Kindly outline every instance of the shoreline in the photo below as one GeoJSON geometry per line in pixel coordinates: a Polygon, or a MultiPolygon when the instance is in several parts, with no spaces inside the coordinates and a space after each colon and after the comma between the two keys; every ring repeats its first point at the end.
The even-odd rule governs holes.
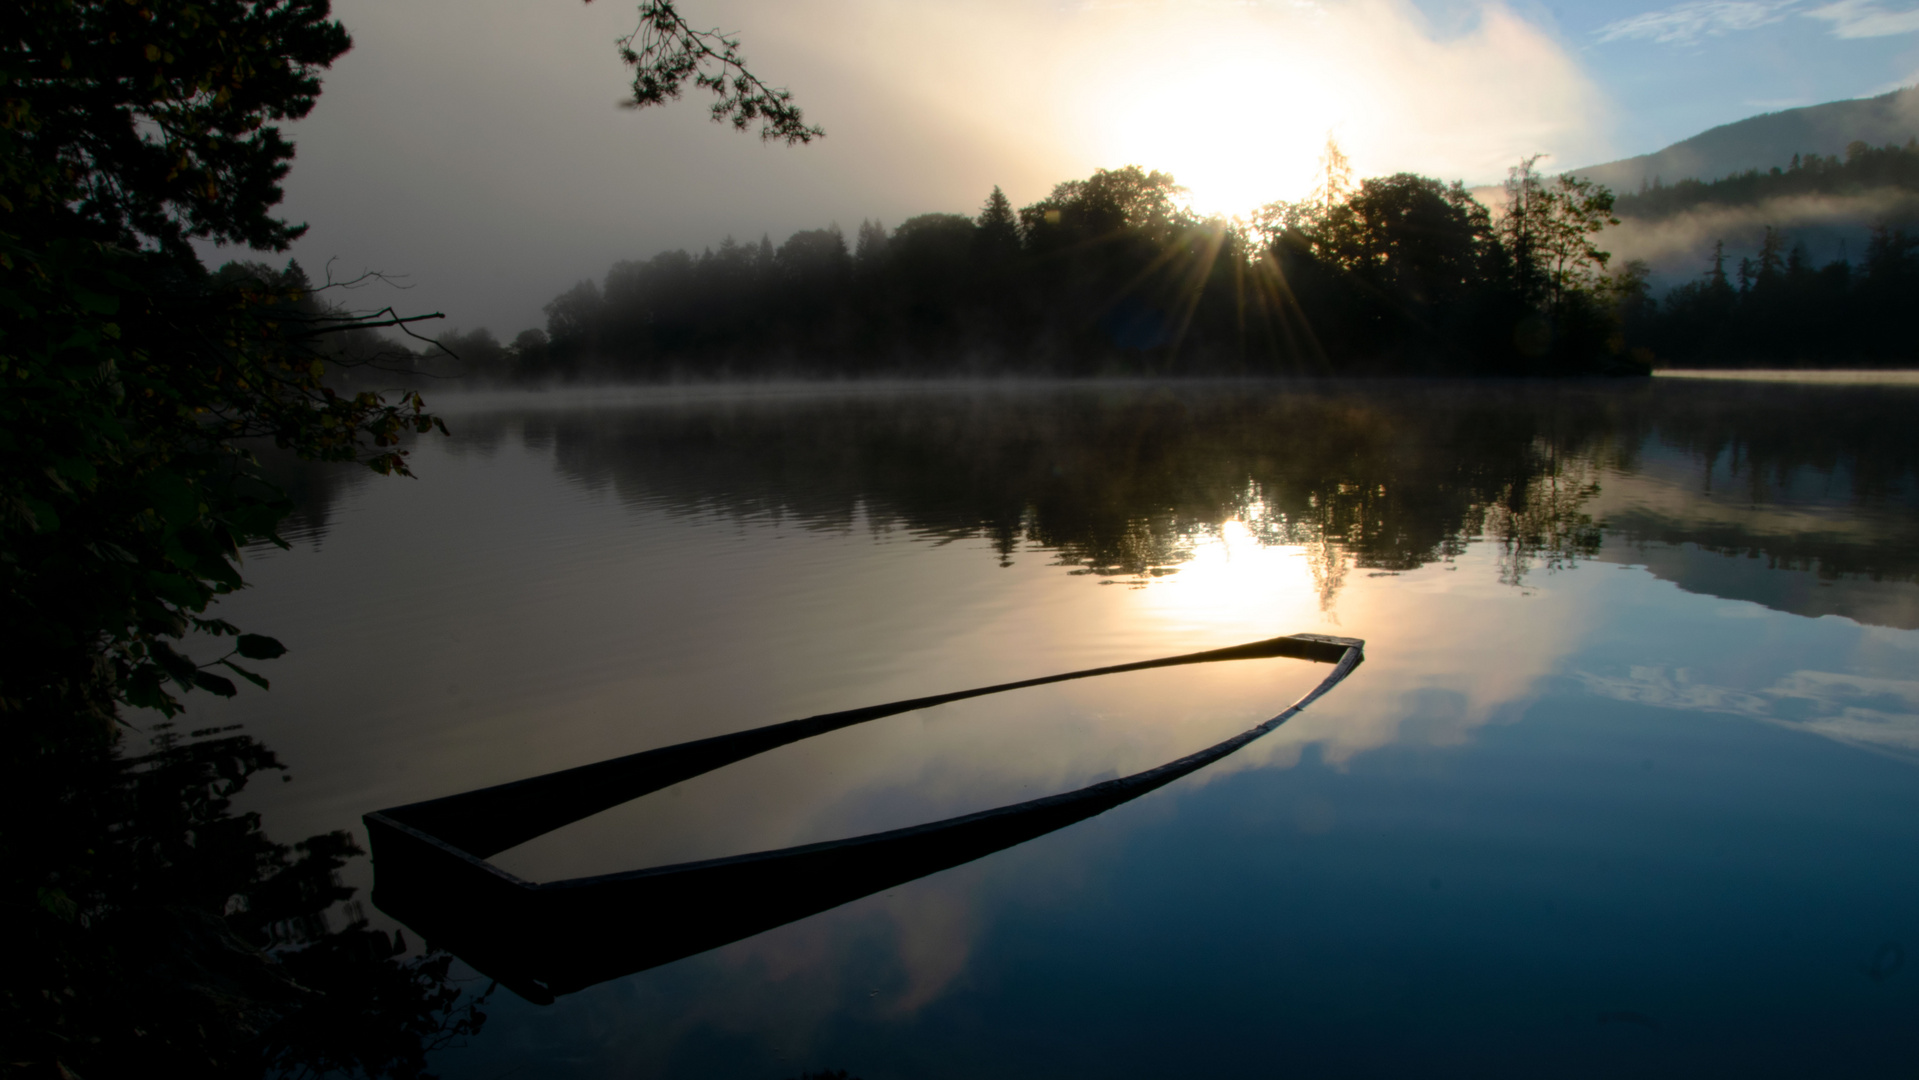
{"type": "Polygon", "coordinates": [[[1663,369],[1652,372],[1654,378],[1766,382],[1791,382],[1836,385],[1880,385],[1919,386],[1919,369],[1663,369]]]}

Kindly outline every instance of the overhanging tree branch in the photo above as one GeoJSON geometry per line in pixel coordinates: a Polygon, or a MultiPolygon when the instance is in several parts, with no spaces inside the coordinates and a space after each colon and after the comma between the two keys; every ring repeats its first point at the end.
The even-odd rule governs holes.
{"type": "Polygon", "coordinates": [[[635,70],[631,98],[621,104],[629,108],[642,108],[678,99],[688,81],[716,95],[709,111],[714,122],[726,122],[741,132],[758,121],[762,141],[782,140],[789,145],[809,143],[825,134],[819,126],[804,123],[802,111],[786,88],[770,86],[747,68],[736,38],[717,29],[695,30],[677,10],[672,0],[642,0],[638,7],[638,26],[616,42],[622,60],[635,70]]]}

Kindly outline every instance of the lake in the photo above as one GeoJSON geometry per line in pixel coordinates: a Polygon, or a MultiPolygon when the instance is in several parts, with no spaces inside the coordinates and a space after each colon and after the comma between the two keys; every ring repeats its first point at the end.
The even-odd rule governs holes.
{"type": "MultiPolygon", "coordinates": [[[[728,945],[537,1004],[497,989],[480,1035],[433,1058],[442,1076],[788,1077],[837,1068],[867,1080],[996,1076],[1911,1076],[1919,1051],[1919,711],[1919,386],[1659,378],[1609,383],[1120,383],[753,386],[429,395],[453,434],[413,446],[414,481],[309,468],[284,472],[300,500],[289,549],[248,552],[248,581],[217,613],[287,643],[270,692],[191,702],[188,726],[242,724],[289,764],[291,783],[255,786],[242,800],[280,841],[359,824],[365,812],[815,713],[1305,632],[1365,639],[1366,664],[1301,715],[1227,759],[1099,817],[728,945]]],[[[570,878],[824,841],[971,813],[1155,767],[1271,717],[1327,673],[1310,662],[1262,659],[1119,675],[939,706],[819,736],[686,781],[500,854],[493,862],[531,881],[570,878]]]]}

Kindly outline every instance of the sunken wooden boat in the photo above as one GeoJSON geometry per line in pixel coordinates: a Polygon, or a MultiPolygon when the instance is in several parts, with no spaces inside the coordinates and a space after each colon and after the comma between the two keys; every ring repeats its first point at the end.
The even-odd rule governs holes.
{"type": "Polygon", "coordinates": [[[1301,634],[1208,651],[1074,672],[825,714],[649,751],[365,815],[375,868],[374,904],[423,937],[534,1002],[699,953],[900,884],[997,852],[1104,812],[1222,759],[1280,726],[1343,680],[1363,659],[1362,640],[1301,634]],[[552,882],[526,882],[485,861],[492,855],[625,802],[764,752],[834,730],[949,702],[1072,680],[1165,667],[1277,657],[1333,664],[1331,674],[1284,711],[1225,741],[1156,768],[1081,789],[932,823],[785,849],[552,882]]]}

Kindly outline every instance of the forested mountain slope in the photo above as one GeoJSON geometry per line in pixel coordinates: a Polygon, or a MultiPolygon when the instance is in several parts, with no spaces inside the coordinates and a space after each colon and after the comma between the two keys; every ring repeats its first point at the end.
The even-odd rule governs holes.
{"type": "Polygon", "coordinates": [[[1573,174],[1599,182],[1624,195],[1658,179],[1669,185],[1683,179],[1713,180],[1748,170],[1782,166],[1797,154],[1842,155],[1851,143],[1863,142],[1873,146],[1902,145],[1919,134],[1919,85],[1871,98],[1846,100],[1758,115],[1716,127],[1650,154],[1571,170],[1573,174]]]}

